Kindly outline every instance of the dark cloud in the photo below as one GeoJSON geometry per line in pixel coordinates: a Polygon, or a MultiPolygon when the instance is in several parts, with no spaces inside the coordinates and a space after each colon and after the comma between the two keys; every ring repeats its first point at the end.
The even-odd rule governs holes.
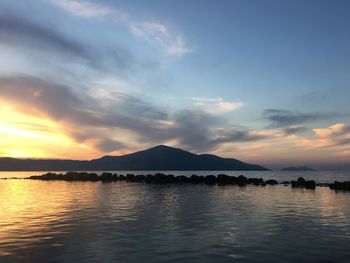
{"type": "Polygon", "coordinates": [[[175,127],[172,127],[171,132],[173,136],[178,139],[181,146],[182,147],[188,150],[203,151],[211,149],[217,145],[212,140],[213,135],[210,129],[218,125],[223,125],[225,121],[221,118],[198,110],[183,110],[176,113],[174,117],[175,127]]]}
{"type": "Polygon", "coordinates": [[[305,126],[301,125],[294,125],[296,126],[291,126],[287,127],[284,129],[283,130],[284,134],[287,135],[291,135],[304,132],[308,130],[309,129],[305,126]]]}
{"type": "Polygon", "coordinates": [[[152,61],[142,61],[138,59],[127,49],[115,44],[109,47],[107,42],[104,46],[95,46],[90,43],[78,41],[65,34],[52,26],[51,27],[38,24],[26,18],[0,12],[0,44],[6,45],[12,47],[18,47],[24,50],[28,48],[35,51],[34,53],[25,52],[24,55],[31,58],[37,59],[38,63],[45,63],[46,68],[49,65],[52,58],[59,59],[65,64],[80,63],[94,70],[114,72],[124,75],[130,74],[139,69],[148,70],[158,67],[158,64],[152,61]]]}
{"type": "Polygon", "coordinates": [[[165,116],[166,114],[161,114],[158,109],[151,107],[149,103],[144,102],[144,107],[141,106],[142,101],[125,94],[124,101],[136,101],[139,103],[119,103],[117,101],[113,107],[113,112],[108,108],[104,107],[103,103],[91,97],[76,93],[69,87],[38,78],[26,75],[16,75],[18,76],[0,77],[0,97],[15,104],[19,107],[26,111],[31,110],[37,110],[59,121],[69,121],[73,123],[101,127],[120,127],[128,129],[137,130],[143,127],[147,127],[151,128],[159,119],[153,118],[155,116],[165,116]],[[147,111],[140,111],[136,116],[135,111],[146,107],[147,111]]]}
{"type": "Polygon", "coordinates": [[[142,100],[126,94],[119,93],[114,103],[109,107],[105,105],[103,100],[98,100],[94,98],[75,93],[72,89],[66,86],[57,84],[50,81],[27,75],[18,75],[14,76],[0,77],[0,99],[7,101],[16,106],[20,110],[27,112],[33,112],[44,114],[49,117],[64,124],[69,132],[76,140],[81,141],[92,139],[105,140],[97,146],[101,149],[106,149],[106,141],[111,134],[107,132],[101,132],[101,129],[109,130],[117,128],[131,131],[138,134],[141,141],[146,142],[160,142],[170,139],[178,139],[185,145],[194,145],[193,149],[200,146],[196,139],[200,140],[203,144],[207,143],[208,124],[215,121],[204,113],[187,111],[178,113],[171,117],[167,112],[163,111],[149,103],[142,100]]]}
{"type": "Polygon", "coordinates": [[[49,28],[38,25],[26,19],[10,15],[4,15],[2,12],[0,15],[0,39],[2,43],[6,43],[12,45],[21,45],[28,46],[32,47],[36,49],[48,49],[55,50],[68,55],[72,55],[76,56],[85,57],[89,55],[85,47],[78,43],[68,38],[62,34],[56,31],[49,28]]]}
{"type": "Polygon", "coordinates": [[[127,146],[124,144],[115,140],[108,139],[104,139],[97,142],[95,146],[100,150],[103,152],[107,152],[105,153],[116,151],[121,149],[127,146]]]}
{"type": "Polygon", "coordinates": [[[264,112],[264,117],[269,120],[271,121],[271,127],[274,128],[284,127],[302,124],[305,123],[313,122],[326,119],[333,117],[334,117],[334,114],[318,113],[303,113],[277,109],[266,109],[264,112]]]}
{"type": "Polygon", "coordinates": [[[219,137],[213,141],[216,143],[220,143],[237,142],[246,142],[255,141],[274,138],[272,137],[274,136],[269,134],[255,133],[250,131],[246,129],[240,129],[234,128],[230,129],[220,129],[218,133],[219,137]]]}
{"type": "MultiPolygon", "coordinates": [[[[103,99],[111,101],[111,105],[112,104],[116,105],[118,110],[125,113],[135,115],[141,115],[145,117],[161,120],[167,120],[169,116],[164,110],[158,109],[152,104],[134,96],[131,96],[125,93],[117,91],[113,91],[108,94],[110,97],[107,96],[103,99]],[[126,109],[126,111],[123,110],[126,109]]],[[[113,105],[110,107],[111,111],[115,111],[113,105]]]]}
{"type": "Polygon", "coordinates": [[[79,142],[89,141],[97,148],[107,153],[125,147],[123,140],[114,140],[114,129],[123,130],[126,135],[130,132],[137,136],[138,143],[159,144],[169,140],[174,140],[178,142],[178,146],[191,150],[199,152],[211,150],[226,142],[242,142],[260,140],[269,138],[269,136],[231,127],[227,129],[217,129],[227,126],[226,119],[198,110],[181,110],[172,114],[142,99],[120,92],[114,92],[105,98],[98,99],[90,96],[76,93],[70,87],[28,75],[0,76],[0,99],[15,105],[17,109],[27,113],[42,114],[61,123],[65,128],[65,132],[79,142]]]}

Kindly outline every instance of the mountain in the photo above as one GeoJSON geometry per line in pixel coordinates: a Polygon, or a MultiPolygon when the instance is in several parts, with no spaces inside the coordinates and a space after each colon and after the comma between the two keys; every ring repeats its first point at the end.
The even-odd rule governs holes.
{"type": "Polygon", "coordinates": [[[281,169],[281,171],[317,171],[311,168],[302,166],[303,167],[289,167],[281,169]]]}
{"type": "Polygon", "coordinates": [[[222,171],[226,170],[257,171],[265,171],[269,170],[261,166],[245,163],[235,159],[227,158],[223,158],[209,154],[195,154],[176,148],[160,145],[149,149],[121,156],[105,156],[99,159],[95,159],[90,161],[66,160],[25,159],[5,158],[0,158],[0,171],[23,171],[27,170],[36,171],[64,171],[68,170],[83,171],[95,171],[108,170],[115,171],[119,170],[144,171],[186,171],[184,170],[211,171],[215,170],[222,171]]]}

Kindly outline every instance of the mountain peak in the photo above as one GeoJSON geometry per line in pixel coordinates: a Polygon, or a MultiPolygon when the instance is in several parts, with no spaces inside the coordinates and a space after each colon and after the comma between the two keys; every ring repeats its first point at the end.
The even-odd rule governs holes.
{"type": "Polygon", "coordinates": [[[142,152],[154,151],[171,152],[185,152],[190,153],[190,152],[183,150],[179,148],[174,147],[166,145],[159,145],[155,146],[151,148],[145,150],[142,152]]]}
{"type": "Polygon", "coordinates": [[[7,170],[11,170],[14,166],[18,170],[69,170],[92,171],[99,171],[103,170],[108,171],[197,171],[210,171],[249,170],[256,170],[263,171],[268,169],[261,166],[245,163],[234,159],[222,158],[218,156],[207,154],[199,155],[177,148],[165,145],[159,145],[152,148],[120,156],[105,156],[99,159],[95,159],[90,161],[66,160],[22,160],[14,159],[12,160],[0,159],[0,169],[7,170]]]}
{"type": "Polygon", "coordinates": [[[178,149],[176,148],[171,146],[165,145],[159,145],[155,146],[149,149],[178,149]]]}

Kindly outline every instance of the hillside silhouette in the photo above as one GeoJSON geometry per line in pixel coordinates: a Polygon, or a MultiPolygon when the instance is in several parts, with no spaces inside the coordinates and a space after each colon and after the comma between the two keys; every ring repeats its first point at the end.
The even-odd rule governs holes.
{"type": "Polygon", "coordinates": [[[199,171],[211,171],[215,170],[220,171],[230,170],[251,171],[264,171],[269,170],[259,165],[250,164],[231,158],[223,158],[210,154],[195,154],[184,150],[163,145],[129,154],[118,156],[105,156],[101,158],[88,161],[71,160],[33,159],[0,158],[0,170],[5,171],[68,171],[109,171],[118,170],[143,171],[184,171],[188,170],[199,171]]]}

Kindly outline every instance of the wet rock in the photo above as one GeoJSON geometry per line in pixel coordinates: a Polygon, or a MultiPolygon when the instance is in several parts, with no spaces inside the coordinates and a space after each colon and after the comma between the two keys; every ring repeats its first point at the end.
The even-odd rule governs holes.
{"type": "Polygon", "coordinates": [[[118,176],[111,173],[103,173],[97,178],[100,180],[105,182],[109,182],[116,181],[118,180],[118,176]]]}
{"type": "Polygon", "coordinates": [[[146,177],[144,176],[146,175],[140,174],[139,174],[135,176],[135,181],[138,182],[144,182],[146,177]]]}
{"type": "Polygon", "coordinates": [[[298,181],[291,181],[291,184],[293,188],[299,188],[297,187],[301,188],[304,188],[306,180],[304,178],[300,177],[296,180],[298,181]]]}
{"type": "Polygon", "coordinates": [[[350,181],[341,182],[335,181],[334,184],[329,184],[329,188],[333,190],[350,191],[350,181]]]}
{"type": "Polygon", "coordinates": [[[213,175],[209,175],[205,176],[204,182],[209,185],[213,185],[217,183],[217,177],[213,175]]]}
{"type": "Polygon", "coordinates": [[[260,185],[264,183],[263,179],[261,178],[248,178],[247,181],[248,184],[256,185],[260,185]]]}
{"type": "Polygon", "coordinates": [[[192,175],[190,178],[190,182],[196,184],[200,183],[201,181],[200,177],[197,175],[192,175]]]}
{"type": "Polygon", "coordinates": [[[170,181],[169,178],[170,180],[169,176],[166,175],[161,173],[156,173],[153,178],[153,183],[160,184],[166,184],[170,182],[170,181]]]}
{"type": "Polygon", "coordinates": [[[305,188],[308,189],[315,189],[316,185],[315,181],[313,180],[308,180],[310,181],[306,181],[305,184],[305,188]]]}
{"type": "Polygon", "coordinates": [[[271,179],[264,182],[268,185],[275,185],[279,183],[275,180],[273,179],[272,179],[271,179]]]}
{"type": "MultiPolygon", "coordinates": [[[[175,176],[172,174],[166,174],[160,173],[143,175],[143,174],[134,175],[134,174],[119,175],[115,173],[105,172],[98,176],[96,173],[80,172],[67,172],[66,174],[52,173],[48,173],[41,175],[28,177],[28,179],[47,180],[81,181],[90,181],[113,182],[117,181],[134,182],[143,182],[151,184],[180,184],[187,183],[200,184],[204,183],[210,185],[233,185],[244,186],[248,184],[257,185],[267,185],[262,178],[248,178],[242,175],[237,177],[224,174],[219,174],[218,176],[210,175],[205,176],[193,174],[191,177],[183,176],[175,176]]],[[[270,180],[266,183],[273,185],[278,182],[274,180],[270,180]]]]}
{"type": "Polygon", "coordinates": [[[235,178],[237,177],[231,177],[225,174],[219,174],[217,177],[217,184],[220,185],[235,184],[235,178]]]}
{"type": "Polygon", "coordinates": [[[247,185],[248,180],[245,176],[241,175],[238,177],[238,183],[240,186],[244,186],[247,185]]]}
{"type": "Polygon", "coordinates": [[[126,176],[122,174],[119,175],[119,180],[121,181],[125,181],[126,180],[126,176]]]}
{"type": "Polygon", "coordinates": [[[183,175],[182,175],[175,177],[176,184],[177,183],[185,183],[189,182],[189,178],[183,175]]]}
{"type": "Polygon", "coordinates": [[[293,181],[291,182],[292,188],[300,188],[311,189],[315,189],[316,185],[315,181],[314,180],[310,180],[306,181],[304,178],[300,177],[297,181],[293,181]]]}

